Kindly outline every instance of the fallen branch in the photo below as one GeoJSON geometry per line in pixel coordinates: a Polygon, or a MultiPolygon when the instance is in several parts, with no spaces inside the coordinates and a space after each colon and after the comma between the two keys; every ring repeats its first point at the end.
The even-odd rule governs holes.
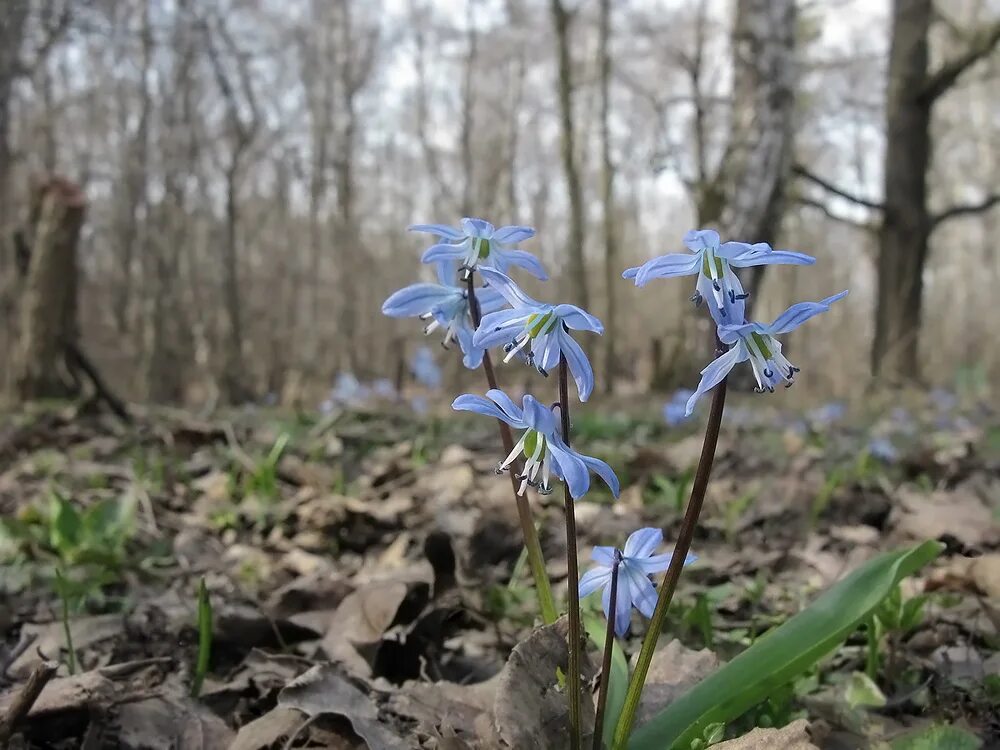
{"type": "Polygon", "coordinates": [[[10,704],[6,712],[0,719],[0,745],[6,743],[12,735],[17,724],[26,716],[46,685],[56,673],[59,663],[52,661],[42,661],[30,674],[27,681],[10,704]]]}
{"type": "Polygon", "coordinates": [[[82,372],[92,384],[95,390],[94,401],[105,403],[112,412],[124,422],[131,423],[132,418],[125,404],[118,396],[114,394],[104,381],[97,369],[77,344],[73,342],[66,341],[64,343],[67,366],[75,377],[77,371],[82,372]]]}

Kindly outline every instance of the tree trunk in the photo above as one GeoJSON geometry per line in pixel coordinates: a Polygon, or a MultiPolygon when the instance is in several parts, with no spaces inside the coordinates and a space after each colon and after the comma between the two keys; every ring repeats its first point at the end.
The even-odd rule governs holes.
{"type": "Polygon", "coordinates": [[[77,275],[76,247],[84,217],[86,204],[84,195],[76,185],[60,178],[52,178],[38,188],[34,195],[30,213],[29,240],[31,258],[21,303],[20,339],[15,355],[15,390],[22,400],[65,397],[72,392],[64,378],[66,345],[75,344],[78,332],[76,295],[77,275]]]}
{"type": "Polygon", "coordinates": [[[569,275],[572,286],[568,297],[586,310],[589,306],[589,296],[587,286],[584,251],[584,213],[582,192],[576,156],[573,109],[573,80],[569,38],[570,17],[561,0],[551,0],[551,12],[555,31],[558,55],[558,92],[562,138],[562,159],[570,206],[569,237],[568,241],[569,275]]]}
{"type": "Polygon", "coordinates": [[[223,296],[225,319],[223,349],[224,362],[221,384],[225,400],[230,403],[239,403],[246,400],[250,394],[247,389],[243,356],[242,302],[240,290],[237,246],[239,217],[237,192],[240,155],[237,151],[227,171],[225,235],[223,246],[223,296]]]}
{"type": "Polygon", "coordinates": [[[880,244],[877,268],[877,295],[875,329],[872,353],[872,373],[891,382],[901,382],[919,377],[918,347],[921,317],[922,275],[928,252],[931,223],[927,207],[927,177],[931,156],[930,126],[932,102],[921,95],[926,84],[928,60],[928,35],[933,12],[932,0],[894,0],[892,16],[892,38],[889,59],[884,180],[885,211],[879,238],[880,244]]]}
{"type": "Polygon", "coordinates": [[[605,246],[604,269],[607,303],[605,321],[605,369],[604,386],[606,394],[613,392],[615,378],[618,372],[616,345],[618,288],[620,283],[620,273],[616,231],[614,189],[614,166],[611,155],[610,134],[610,76],[611,72],[610,41],[611,31],[610,0],[600,0],[599,43],[600,93],[600,116],[602,163],[602,197],[604,220],[604,242],[605,246]]]}

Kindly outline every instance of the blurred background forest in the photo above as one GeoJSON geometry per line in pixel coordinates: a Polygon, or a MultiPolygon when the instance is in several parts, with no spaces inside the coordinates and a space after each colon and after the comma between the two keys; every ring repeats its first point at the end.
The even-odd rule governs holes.
{"type": "MultiPolygon", "coordinates": [[[[636,291],[619,273],[657,254],[679,251],[687,228],[718,226],[726,238],[770,243],[816,255],[818,274],[777,267],[751,280],[756,316],[768,320],[788,303],[851,288],[851,298],[829,314],[828,338],[793,334],[790,345],[807,373],[794,399],[845,398],[876,382],[973,387],[983,396],[1000,371],[997,327],[991,313],[1000,276],[998,187],[1000,183],[1000,4],[987,0],[869,2],[861,0],[296,0],[7,0],[0,43],[0,381],[16,387],[45,354],[25,343],[25,299],[38,279],[27,269],[46,200],[62,202],[81,224],[76,260],[50,278],[79,279],[69,329],[112,389],[130,400],[198,405],[266,401],[315,407],[340,373],[401,383],[421,342],[418,322],[387,320],[378,310],[389,293],[429,273],[417,260],[428,239],[405,232],[412,221],[455,223],[462,215],[532,225],[539,235],[523,247],[540,256],[556,283],[539,296],[580,303],[605,321],[607,334],[589,348],[602,382],[622,393],[693,384],[706,355],[707,317],[690,314],[687,285],[661,283],[636,291]]],[[[478,377],[428,339],[451,385],[478,377]]]]}

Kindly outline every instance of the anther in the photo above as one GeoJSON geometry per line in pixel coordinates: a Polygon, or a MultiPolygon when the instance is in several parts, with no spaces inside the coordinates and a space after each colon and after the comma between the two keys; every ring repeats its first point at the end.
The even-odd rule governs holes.
{"type": "Polygon", "coordinates": [[[715,291],[721,291],[721,287],[718,281],[717,280],[713,280],[712,284],[715,291]]]}
{"type": "Polygon", "coordinates": [[[694,303],[696,307],[701,305],[704,299],[700,292],[696,291],[689,299],[694,303]]]}

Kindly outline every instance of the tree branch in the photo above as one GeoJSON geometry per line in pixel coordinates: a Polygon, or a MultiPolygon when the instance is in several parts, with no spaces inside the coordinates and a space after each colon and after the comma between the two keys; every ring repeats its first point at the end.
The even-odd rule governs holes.
{"type": "Polygon", "coordinates": [[[962,54],[941,64],[937,70],[929,75],[920,96],[921,100],[929,104],[953,86],[960,75],[979,60],[991,53],[1000,41],[1000,21],[996,21],[991,25],[979,30],[972,38],[966,51],[962,54]]]}
{"type": "Polygon", "coordinates": [[[932,226],[936,228],[938,225],[953,218],[985,212],[1000,202],[1000,194],[995,193],[988,196],[980,202],[972,204],[961,204],[952,206],[933,216],[931,220],[932,226]]]}
{"type": "Polygon", "coordinates": [[[792,169],[793,173],[806,179],[822,188],[830,193],[854,203],[875,210],[884,210],[884,204],[863,198],[850,193],[843,189],[814,174],[800,164],[795,164],[792,169]]]}
{"type": "Polygon", "coordinates": [[[839,223],[845,224],[857,229],[868,231],[873,231],[873,226],[869,223],[863,222],[844,216],[835,213],[827,206],[820,201],[803,196],[796,196],[792,200],[796,203],[818,209],[828,218],[839,223]]]}

